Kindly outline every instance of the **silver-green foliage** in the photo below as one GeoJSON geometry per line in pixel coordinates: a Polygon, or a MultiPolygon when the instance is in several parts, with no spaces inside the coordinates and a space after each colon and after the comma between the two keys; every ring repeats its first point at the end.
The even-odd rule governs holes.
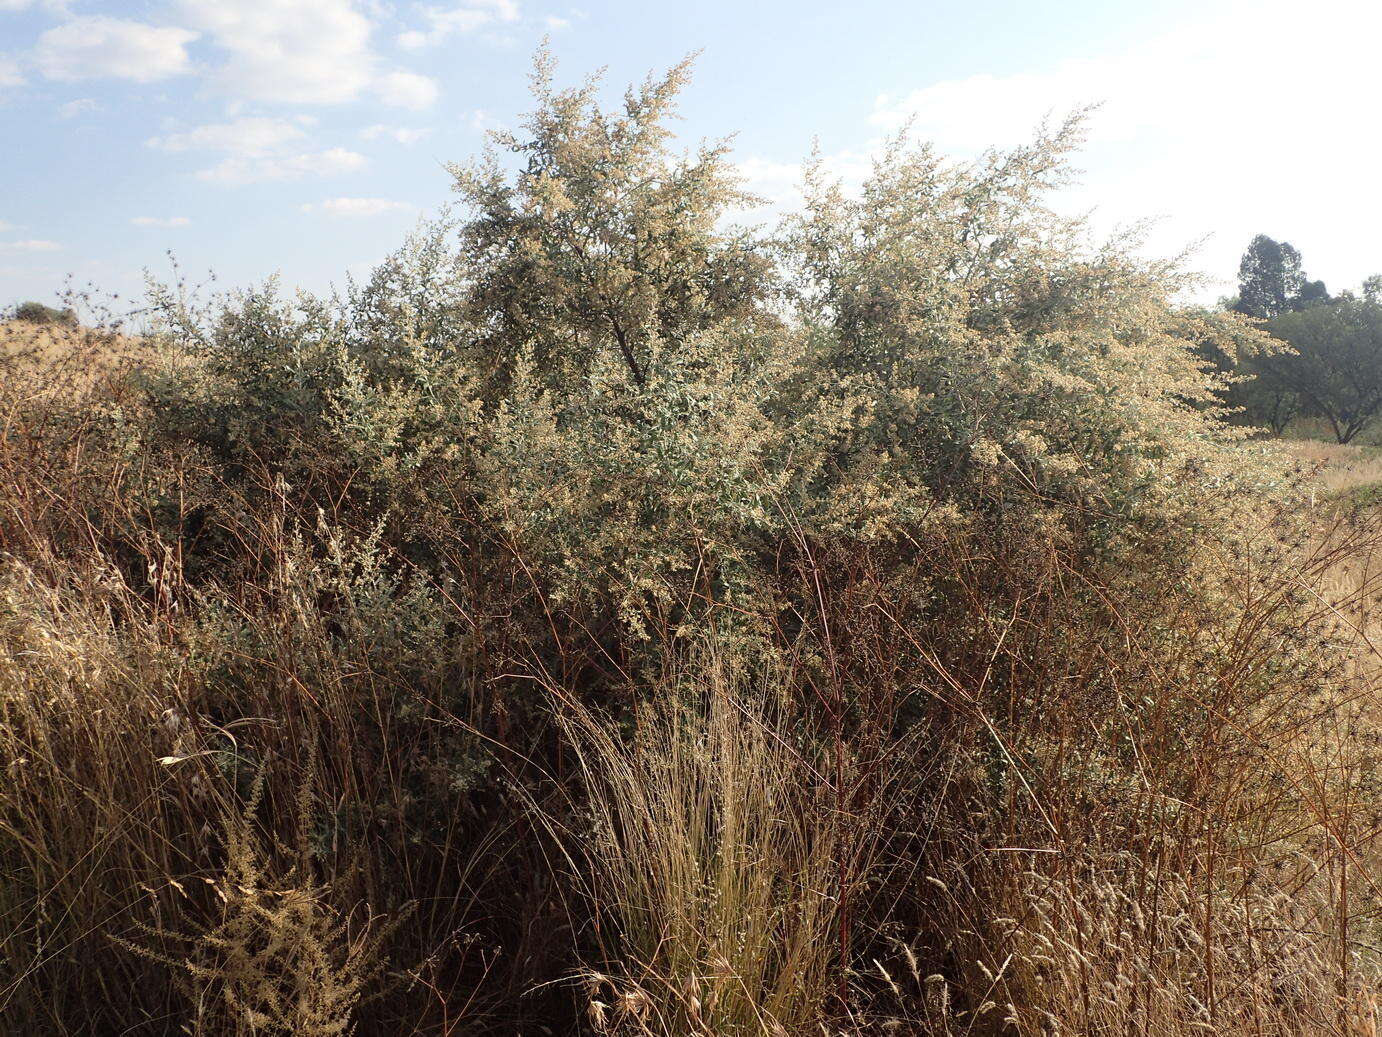
{"type": "Polygon", "coordinates": [[[878,545],[1012,517],[1027,533],[1104,552],[1185,519],[1210,520],[1210,502],[1258,481],[1222,418],[1223,377],[1201,359],[1205,342],[1237,343],[1245,332],[1235,316],[1185,311],[1173,302],[1186,280],[1174,264],[1140,260],[1135,240],[1089,245],[1086,227],[1048,207],[1078,136],[1077,119],[1021,148],[959,165],[899,138],[883,152],[857,195],[808,167],[805,209],[768,236],[736,229],[732,217],[748,203],[723,144],[677,154],[668,124],[686,65],[629,92],[616,113],[600,108],[597,82],[558,90],[545,55],[533,78],[538,108],[519,132],[498,134],[481,162],[452,168],[461,204],[336,305],[250,295],[208,325],[184,319],[209,354],[186,433],[233,456],[269,456],[381,511],[411,515],[414,535],[456,521],[458,511],[539,568],[553,600],[608,601],[634,629],[683,615],[688,592],[748,607],[765,603],[764,570],[784,541],[820,537],[878,545]]]}

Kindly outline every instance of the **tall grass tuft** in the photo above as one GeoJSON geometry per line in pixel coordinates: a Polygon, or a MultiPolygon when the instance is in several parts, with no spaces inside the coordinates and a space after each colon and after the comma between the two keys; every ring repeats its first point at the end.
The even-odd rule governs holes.
{"type": "Polygon", "coordinates": [[[610,718],[576,702],[567,702],[558,719],[575,752],[583,796],[567,822],[550,818],[592,914],[599,958],[583,976],[591,1021],[600,1032],[640,1034],[786,1034],[802,1032],[827,1013],[844,966],[837,934],[845,911],[841,887],[872,872],[881,813],[867,804],[854,816],[839,816],[823,775],[830,757],[784,718],[779,684],[746,676],[714,651],[686,659],[652,702],[636,710],[627,738],[610,718]]]}

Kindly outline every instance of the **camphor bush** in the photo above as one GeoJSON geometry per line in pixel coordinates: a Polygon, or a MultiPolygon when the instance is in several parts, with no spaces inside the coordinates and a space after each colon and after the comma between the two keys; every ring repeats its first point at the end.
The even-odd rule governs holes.
{"type": "Polygon", "coordinates": [[[1365,522],[1322,536],[1297,520],[1275,457],[1224,419],[1228,377],[1200,357],[1252,339],[1236,318],[1178,308],[1179,269],[1139,258],[1135,240],[1100,244],[1046,206],[1079,135],[1077,121],[966,165],[898,139],[855,195],[808,166],[805,209],[768,234],[731,228],[744,197],[723,144],[676,152],[668,124],[686,65],[601,108],[597,83],[562,90],[545,55],[534,72],[535,114],[474,164],[453,167],[460,204],[339,298],[284,297],[272,286],[204,303],[186,285],[156,286],[148,358],[63,394],[34,392],[52,376],[35,364],[5,382],[0,442],[0,709],[1,1014],[17,1033],[610,1033],[1373,1033],[1376,983],[1372,833],[1377,820],[1369,668],[1324,587],[1329,566],[1372,542],[1365,522]]]}

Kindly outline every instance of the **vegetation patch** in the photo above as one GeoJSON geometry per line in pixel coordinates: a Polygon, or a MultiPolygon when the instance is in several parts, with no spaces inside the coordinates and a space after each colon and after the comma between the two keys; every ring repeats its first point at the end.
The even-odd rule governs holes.
{"type": "Polygon", "coordinates": [[[73,379],[63,357],[11,364],[0,403],[0,1016],[24,1033],[777,1035],[1372,1032],[1377,1023],[1377,726],[1368,708],[1375,529],[1367,515],[1323,516],[1281,448],[1242,424],[1240,359],[1280,352],[1251,315],[1182,307],[1183,271],[1143,259],[1135,238],[1100,242],[1048,205],[1080,136],[1078,119],[965,165],[898,138],[856,194],[808,166],[803,211],[769,230],[734,226],[748,200],[722,143],[679,151],[668,128],[687,65],[631,89],[611,111],[594,80],[567,89],[544,54],[534,70],[535,112],[475,162],[452,167],[459,204],[340,297],[283,296],[274,285],[202,301],[183,285],[154,288],[149,329],[128,359],[73,379]]]}

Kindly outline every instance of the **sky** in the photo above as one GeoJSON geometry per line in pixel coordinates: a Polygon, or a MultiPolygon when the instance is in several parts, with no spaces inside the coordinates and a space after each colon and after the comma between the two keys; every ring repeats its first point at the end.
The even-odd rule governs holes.
{"type": "Polygon", "coordinates": [[[193,281],[245,287],[277,274],[285,285],[323,291],[366,272],[451,197],[446,164],[478,154],[489,128],[515,126],[527,107],[532,53],[546,37],[567,83],[604,67],[611,100],[627,85],[698,51],[695,78],[683,97],[678,133],[687,144],[731,134],[746,184],[780,212],[795,204],[800,163],[815,145],[848,184],[866,174],[870,155],[903,126],[960,160],[1027,141],[1041,121],[1093,104],[1077,180],[1060,207],[1086,213],[1099,234],[1151,219],[1147,249],[1166,256],[1195,248],[1189,265],[1205,274],[1204,300],[1232,292],[1239,255],[1257,232],[1290,241],[1303,253],[1306,271],[1338,291],[1382,270],[1381,5],[1370,0],[1161,0],[1157,2],[1005,0],[701,0],[687,4],[647,0],[523,0],[0,0],[0,307],[30,298],[53,302],[67,284],[119,297],[118,308],[141,296],[147,274],[167,280],[176,268],[193,281]]]}

